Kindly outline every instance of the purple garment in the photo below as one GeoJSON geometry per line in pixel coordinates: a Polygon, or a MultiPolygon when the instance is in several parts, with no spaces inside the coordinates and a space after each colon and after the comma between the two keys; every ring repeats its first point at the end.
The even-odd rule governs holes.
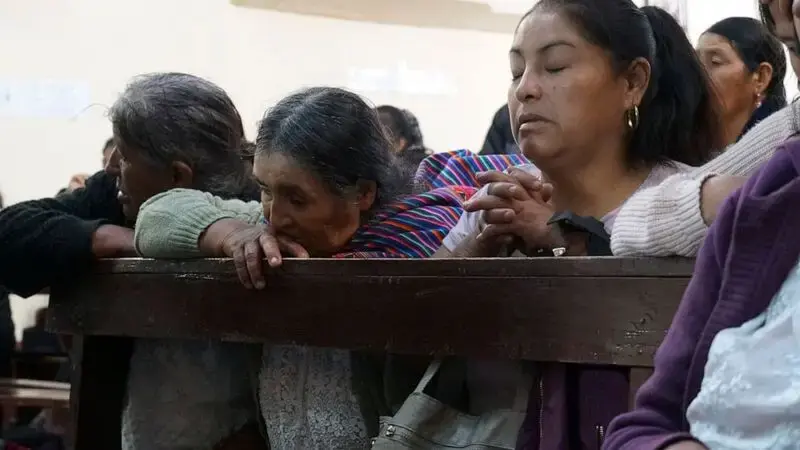
{"type": "Polygon", "coordinates": [[[628,410],[628,385],[627,370],[615,368],[586,368],[572,364],[549,363],[537,365],[542,372],[542,385],[533,387],[529,400],[527,413],[515,448],[521,450],[596,450],[600,449],[605,430],[612,419],[628,410]]]}
{"type": "Polygon", "coordinates": [[[686,417],[686,410],[699,391],[712,340],[721,330],[739,326],[763,312],[778,291],[800,255],[800,240],[797,233],[800,221],[800,140],[789,141],[737,192],[727,199],[711,229],[697,259],[694,274],[667,335],[655,356],[655,373],[638,391],[634,410],[618,417],[612,423],[603,448],[607,450],[658,450],[680,441],[692,439],[686,417]]]}

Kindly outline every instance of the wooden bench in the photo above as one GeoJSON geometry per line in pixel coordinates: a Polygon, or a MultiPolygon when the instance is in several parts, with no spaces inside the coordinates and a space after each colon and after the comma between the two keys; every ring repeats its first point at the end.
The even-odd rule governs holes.
{"type": "Polygon", "coordinates": [[[14,378],[35,379],[55,379],[63,365],[69,362],[67,354],[50,354],[15,352],[12,357],[12,375],[14,378]]]}
{"type": "Polygon", "coordinates": [[[70,384],[62,382],[33,379],[13,378],[0,378],[0,387],[32,388],[45,390],[64,391],[70,391],[70,384]]]}
{"type": "Polygon", "coordinates": [[[66,383],[28,379],[8,378],[0,378],[0,408],[2,412],[2,429],[6,430],[16,422],[18,408],[26,407],[33,407],[57,411],[68,410],[70,401],[70,385],[66,383]]]}
{"type": "Polygon", "coordinates": [[[120,449],[120,419],[132,338],[206,339],[251,342],[289,343],[423,355],[445,354],[631,367],[631,395],[648,376],[654,352],[665,335],[692,271],[693,261],[679,259],[562,258],[502,259],[406,260],[290,260],[269,275],[266,290],[249,291],[240,286],[229,260],[159,261],[136,259],[105,260],[91,275],[51,290],[49,330],[75,335],[72,397],[75,449],[120,449]]]}

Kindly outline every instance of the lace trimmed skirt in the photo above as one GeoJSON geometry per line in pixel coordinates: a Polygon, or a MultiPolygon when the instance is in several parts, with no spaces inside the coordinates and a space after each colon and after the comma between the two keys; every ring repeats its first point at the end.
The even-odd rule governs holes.
{"type": "Polygon", "coordinates": [[[263,362],[259,377],[259,399],[272,450],[309,450],[316,449],[347,450],[370,449],[370,439],[367,433],[359,403],[352,386],[350,351],[296,346],[279,346],[269,345],[264,347],[263,362]]]}

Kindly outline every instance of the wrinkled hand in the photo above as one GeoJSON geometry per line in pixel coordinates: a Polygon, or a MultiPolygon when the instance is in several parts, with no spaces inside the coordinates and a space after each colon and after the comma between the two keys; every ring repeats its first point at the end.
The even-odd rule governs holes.
{"type": "Polygon", "coordinates": [[[116,225],[101,225],[93,232],[91,245],[92,252],[96,258],[105,258],[129,256],[135,256],[136,252],[134,246],[134,230],[116,225]]]}
{"type": "Polygon", "coordinates": [[[216,256],[225,256],[233,258],[238,277],[244,286],[249,289],[263,289],[266,285],[261,262],[266,258],[270,267],[278,267],[282,262],[282,253],[286,255],[301,258],[308,258],[310,254],[300,245],[284,237],[276,237],[269,226],[261,224],[253,225],[231,219],[223,219],[210,226],[201,238],[200,246],[206,253],[210,253],[216,256]]]}
{"type": "Polygon", "coordinates": [[[494,171],[478,174],[478,180],[483,184],[488,186],[487,195],[469,200],[464,206],[467,212],[483,211],[483,219],[485,226],[478,236],[478,240],[496,240],[514,236],[522,240],[525,250],[529,250],[554,246],[552,228],[547,223],[553,215],[555,211],[548,201],[552,192],[552,186],[542,182],[535,176],[520,169],[512,168],[508,174],[494,171]]]}
{"type": "Polygon", "coordinates": [[[518,168],[512,168],[509,173],[520,185],[526,189],[531,197],[534,197],[538,193],[542,202],[549,203],[553,192],[553,185],[543,181],[538,177],[518,168]]]}

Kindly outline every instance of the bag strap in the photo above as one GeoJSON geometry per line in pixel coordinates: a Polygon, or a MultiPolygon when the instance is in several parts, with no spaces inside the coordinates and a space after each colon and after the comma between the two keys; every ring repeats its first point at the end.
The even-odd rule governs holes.
{"type": "Polygon", "coordinates": [[[437,374],[441,367],[442,363],[442,359],[437,358],[430,363],[423,376],[414,391],[414,393],[422,393],[430,383],[434,376],[437,374]]]}
{"type": "MultiPolygon", "coordinates": [[[[461,386],[464,380],[463,376],[464,374],[465,366],[458,364],[444,367],[445,360],[438,358],[430,363],[420,381],[414,391],[414,393],[423,393],[437,374],[445,371],[444,369],[451,368],[452,370],[447,379],[448,386],[454,384],[461,386]]],[[[534,363],[523,361],[523,377],[516,385],[516,390],[512,408],[516,412],[526,412],[537,371],[534,363]]]]}
{"type": "Polygon", "coordinates": [[[560,227],[565,231],[573,231],[582,232],[587,234],[587,250],[588,256],[612,256],[610,245],[610,235],[605,229],[604,224],[600,221],[593,217],[589,217],[579,216],[569,211],[555,213],[548,222],[548,225],[556,225],[560,227]]]}
{"type": "Polygon", "coordinates": [[[538,377],[538,375],[535,363],[531,363],[526,361],[521,361],[523,378],[517,383],[515,396],[512,410],[516,412],[526,412],[530,398],[531,390],[534,389],[534,379],[538,377]]]}
{"type": "Polygon", "coordinates": [[[513,404],[512,410],[516,412],[523,412],[527,410],[527,406],[529,401],[530,393],[531,389],[533,388],[532,377],[526,374],[524,382],[517,383],[516,392],[513,404]]]}
{"type": "Polygon", "coordinates": [[[265,442],[269,443],[269,438],[265,421],[261,409],[259,396],[260,382],[260,372],[268,352],[265,346],[261,345],[254,345],[247,351],[248,365],[250,370],[249,377],[256,415],[255,419],[257,428],[265,442]]]}

